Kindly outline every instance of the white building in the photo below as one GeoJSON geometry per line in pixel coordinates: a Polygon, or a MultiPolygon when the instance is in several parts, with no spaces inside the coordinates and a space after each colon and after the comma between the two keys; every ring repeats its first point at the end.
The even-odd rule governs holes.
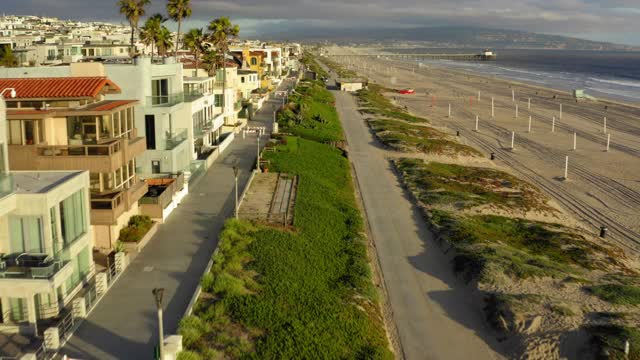
{"type": "Polygon", "coordinates": [[[92,231],[89,221],[89,173],[85,171],[66,171],[8,172],[5,108],[4,101],[0,99],[0,331],[35,333],[37,321],[57,316],[59,312],[94,274],[92,231]]]}

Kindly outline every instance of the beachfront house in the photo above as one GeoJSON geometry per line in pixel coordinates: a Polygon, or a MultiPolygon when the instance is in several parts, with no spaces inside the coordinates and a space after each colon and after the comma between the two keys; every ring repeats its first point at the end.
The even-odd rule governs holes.
{"type": "Polygon", "coordinates": [[[38,321],[58,316],[61,309],[69,303],[84,284],[90,280],[94,273],[92,230],[89,221],[89,173],[85,171],[63,171],[9,172],[7,144],[11,138],[6,134],[7,124],[5,115],[4,101],[0,98],[0,332],[34,334],[38,321]]]}
{"type": "Polygon", "coordinates": [[[108,251],[114,248],[121,228],[126,225],[131,216],[138,214],[138,201],[147,191],[147,185],[139,180],[136,170],[137,159],[146,149],[145,137],[139,135],[136,127],[135,110],[136,100],[104,100],[106,95],[122,92],[120,88],[113,82],[105,77],[95,76],[28,78],[0,78],[0,88],[15,88],[16,97],[7,99],[7,126],[8,162],[11,170],[59,171],[64,170],[89,170],[90,222],[93,228],[95,246],[108,251]]]}

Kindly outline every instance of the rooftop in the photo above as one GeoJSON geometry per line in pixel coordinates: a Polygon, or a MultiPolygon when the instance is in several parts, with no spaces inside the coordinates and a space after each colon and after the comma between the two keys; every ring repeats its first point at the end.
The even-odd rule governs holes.
{"type": "Polygon", "coordinates": [[[83,172],[81,171],[12,171],[11,174],[14,180],[16,194],[36,194],[48,192],[59,185],[77,176],[83,172]]]}
{"type": "Polygon", "coordinates": [[[14,100],[37,99],[62,98],[82,98],[95,97],[101,93],[118,93],[122,91],[117,85],[105,77],[52,77],[50,78],[6,78],[0,79],[0,88],[13,88],[16,92],[16,98],[7,98],[8,101],[14,100]]]}

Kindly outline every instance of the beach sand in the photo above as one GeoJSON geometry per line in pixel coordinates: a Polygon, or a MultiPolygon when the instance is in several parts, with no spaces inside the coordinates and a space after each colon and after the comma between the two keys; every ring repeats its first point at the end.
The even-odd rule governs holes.
{"type": "MultiPolygon", "coordinates": [[[[434,126],[446,128],[452,135],[459,131],[463,141],[484,152],[487,158],[492,151],[496,156],[496,165],[538,186],[579,222],[582,227],[591,233],[598,234],[601,225],[608,228],[607,238],[635,255],[640,249],[640,107],[606,100],[576,102],[571,95],[565,92],[432,66],[419,66],[381,58],[368,57],[351,60],[359,67],[354,69],[374,82],[393,89],[412,88],[417,92],[412,95],[388,94],[397,104],[406,106],[410,113],[429,119],[434,126]],[[568,179],[563,179],[566,156],[568,156],[568,179]],[[494,97],[495,117],[491,118],[491,101],[494,97]],[[479,132],[474,131],[476,114],[479,118],[479,132]],[[605,151],[608,133],[611,137],[609,152],[605,151]],[[603,123],[607,116],[607,133],[604,134],[603,123]],[[574,133],[576,133],[576,150],[572,150],[574,133]],[[531,132],[528,132],[529,115],[532,119],[531,132]],[[514,148],[511,148],[512,131],[515,135],[514,148]],[[554,132],[551,124],[556,116],[554,132]],[[452,117],[448,117],[449,103],[452,117]],[[518,104],[518,118],[514,114],[518,104]],[[512,101],[512,89],[516,100],[512,101]],[[527,107],[530,98],[532,108],[527,107]]],[[[357,53],[363,49],[343,48],[328,48],[334,54],[357,53]]]]}

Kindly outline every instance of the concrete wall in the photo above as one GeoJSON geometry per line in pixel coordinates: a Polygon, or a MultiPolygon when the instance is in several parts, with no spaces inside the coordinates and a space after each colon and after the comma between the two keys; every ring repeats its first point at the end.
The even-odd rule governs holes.
{"type": "Polygon", "coordinates": [[[95,247],[107,252],[113,249],[118,239],[120,230],[127,225],[130,218],[135,215],[140,214],[138,204],[137,202],[132,205],[130,209],[122,214],[117,220],[116,225],[94,225],[94,231],[95,235],[94,237],[95,247]]]}

